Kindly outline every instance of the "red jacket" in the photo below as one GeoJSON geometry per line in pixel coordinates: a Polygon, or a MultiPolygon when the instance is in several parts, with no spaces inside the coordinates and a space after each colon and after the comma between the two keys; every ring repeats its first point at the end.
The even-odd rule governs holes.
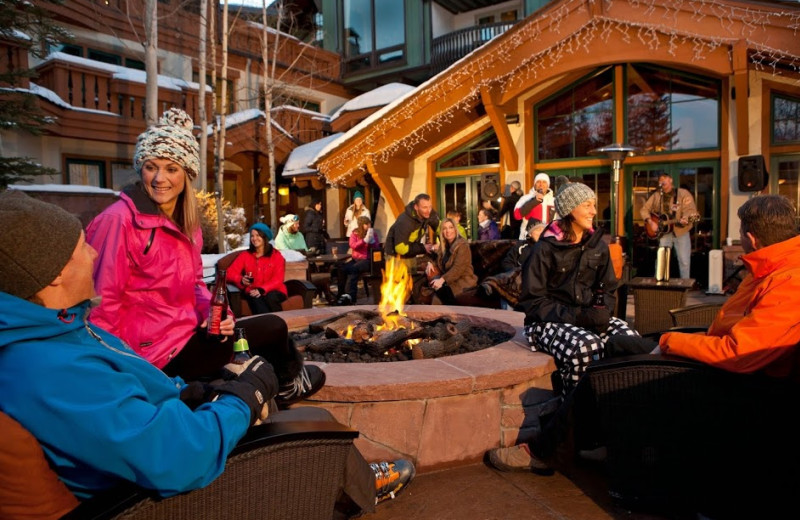
{"type": "Polygon", "coordinates": [[[797,346],[800,341],[800,251],[800,236],[757,250],[741,257],[750,273],[741,283],[736,293],[727,300],[705,335],[678,333],[665,333],[660,340],[661,351],[698,360],[733,372],[748,373],[762,370],[770,376],[800,378],[800,357],[797,346]]]}
{"type": "Polygon", "coordinates": [[[256,257],[255,253],[248,251],[243,251],[233,260],[226,273],[226,279],[244,291],[245,287],[241,282],[243,276],[249,272],[253,274],[253,282],[248,288],[256,288],[261,290],[263,294],[275,290],[287,295],[286,288],[284,284],[285,270],[285,259],[277,249],[272,248],[272,254],[256,257]]]}

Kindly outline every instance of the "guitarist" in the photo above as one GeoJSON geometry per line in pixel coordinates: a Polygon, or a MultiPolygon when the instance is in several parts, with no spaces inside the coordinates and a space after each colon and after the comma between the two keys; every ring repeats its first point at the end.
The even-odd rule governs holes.
{"type": "Polygon", "coordinates": [[[692,195],[688,190],[681,188],[675,189],[673,185],[673,179],[668,173],[662,172],[658,178],[659,188],[647,200],[640,211],[646,227],[659,226],[658,219],[674,220],[675,224],[659,238],[659,247],[673,247],[678,260],[681,278],[690,278],[691,241],[689,232],[697,215],[697,209],[692,195]]]}

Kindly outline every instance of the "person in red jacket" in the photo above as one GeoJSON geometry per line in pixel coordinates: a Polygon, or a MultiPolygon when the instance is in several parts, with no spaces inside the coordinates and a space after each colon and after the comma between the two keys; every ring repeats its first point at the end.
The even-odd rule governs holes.
{"type": "Polygon", "coordinates": [[[800,305],[800,240],[797,229],[795,208],[788,199],[779,195],[764,195],[751,198],[738,209],[741,241],[745,254],[741,258],[748,272],[735,294],[726,301],[704,336],[677,332],[662,334],[659,343],[661,352],[691,358],[732,372],[747,373],[761,371],[770,376],[800,378],[800,328],[797,317],[797,310],[800,305]]]}
{"type": "Polygon", "coordinates": [[[250,245],[248,251],[244,251],[237,256],[228,268],[226,275],[227,281],[235,285],[239,288],[254,314],[261,314],[282,311],[281,303],[287,299],[287,292],[284,284],[285,266],[285,260],[280,252],[269,243],[272,238],[272,232],[266,224],[259,222],[250,226],[250,245]]]}

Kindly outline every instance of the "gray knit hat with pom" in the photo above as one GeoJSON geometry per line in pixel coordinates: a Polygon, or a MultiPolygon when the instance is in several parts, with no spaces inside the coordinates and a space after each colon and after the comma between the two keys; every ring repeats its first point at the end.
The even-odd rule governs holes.
{"type": "Polygon", "coordinates": [[[559,190],[554,199],[554,205],[557,212],[562,218],[569,214],[577,207],[587,200],[596,199],[596,196],[593,190],[583,183],[571,182],[562,186],[559,190]]]}
{"type": "Polygon", "coordinates": [[[145,161],[156,158],[165,159],[172,161],[182,166],[192,181],[197,177],[199,170],[199,144],[192,132],[194,126],[191,117],[181,109],[171,108],[164,113],[157,124],[149,128],[138,137],[134,157],[134,169],[140,174],[145,161]]]}
{"type": "Polygon", "coordinates": [[[28,299],[55,280],[70,260],[81,236],[82,224],[78,218],[58,206],[33,198],[18,190],[7,190],[0,193],[0,280],[0,290],[23,299],[28,299]]]}

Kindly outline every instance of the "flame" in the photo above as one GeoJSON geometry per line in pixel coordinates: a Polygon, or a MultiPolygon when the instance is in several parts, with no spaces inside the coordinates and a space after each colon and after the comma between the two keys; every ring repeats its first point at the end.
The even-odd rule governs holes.
{"type": "Polygon", "coordinates": [[[347,339],[352,339],[352,334],[355,327],[355,326],[351,324],[352,325],[348,325],[347,329],[344,336],[346,340],[347,339]]]}
{"type": "Polygon", "coordinates": [[[413,282],[409,273],[405,262],[400,257],[388,257],[383,272],[383,281],[381,287],[381,298],[378,309],[384,321],[384,325],[376,327],[376,330],[395,330],[402,327],[398,324],[398,317],[405,317],[404,306],[413,286],[413,282]]]}

